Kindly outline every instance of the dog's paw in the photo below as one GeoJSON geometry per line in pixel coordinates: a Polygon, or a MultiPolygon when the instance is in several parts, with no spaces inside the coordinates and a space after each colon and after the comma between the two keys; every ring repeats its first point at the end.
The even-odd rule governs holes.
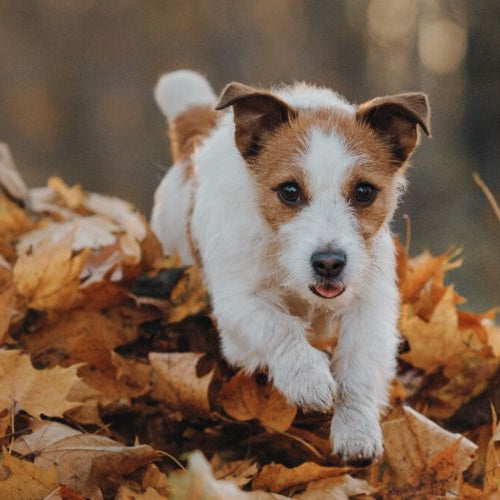
{"type": "Polygon", "coordinates": [[[344,463],[355,466],[367,466],[382,455],[383,451],[383,439],[378,417],[371,414],[365,414],[361,411],[356,411],[340,407],[336,412],[332,420],[330,437],[332,441],[332,445],[333,453],[339,457],[344,463]]]}
{"type": "Polygon", "coordinates": [[[311,348],[300,352],[289,352],[270,367],[275,387],[283,393],[290,402],[305,410],[327,411],[332,409],[337,390],[337,385],[331,373],[329,360],[326,354],[316,349],[311,348]]]}

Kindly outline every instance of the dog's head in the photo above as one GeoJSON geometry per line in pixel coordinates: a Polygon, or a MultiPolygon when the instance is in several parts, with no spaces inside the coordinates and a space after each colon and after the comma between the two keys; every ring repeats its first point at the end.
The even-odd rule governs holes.
{"type": "Polygon", "coordinates": [[[372,262],[373,242],[380,230],[391,218],[396,206],[405,164],[418,144],[418,125],[429,136],[429,112],[427,98],[423,93],[413,93],[377,98],[357,106],[340,105],[336,106],[293,107],[272,92],[232,83],[223,91],[217,110],[233,106],[236,145],[247,164],[255,183],[259,208],[263,217],[277,237],[281,284],[310,300],[316,295],[323,299],[332,299],[361,283],[372,262]]]}

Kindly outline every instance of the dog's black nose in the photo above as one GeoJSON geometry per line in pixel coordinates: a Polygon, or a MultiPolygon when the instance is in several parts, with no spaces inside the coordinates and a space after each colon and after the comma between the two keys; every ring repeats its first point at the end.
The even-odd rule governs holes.
{"type": "Polygon", "coordinates": [[[343,251],[337,250],[332,251],[322,251],[314,253],[311,258],[311,264],[316,273],[321,276],[327,278],[333,278],[338,276],[344,268],[346,264],[346,255],[343,251]]]}

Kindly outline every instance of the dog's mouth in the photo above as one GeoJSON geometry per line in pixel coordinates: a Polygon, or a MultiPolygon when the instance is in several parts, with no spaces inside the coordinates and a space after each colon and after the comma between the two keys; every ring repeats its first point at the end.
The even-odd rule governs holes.
{"type": "Polygon", "coordinates": [[[313,293],[319,297],[326,299],[332,299],[337,297],[341,295],[345,290],[346,286],[341,283],[334,283],[330,284],[322,284],[310,285],[310,289],[312,293],[313,293]]]}

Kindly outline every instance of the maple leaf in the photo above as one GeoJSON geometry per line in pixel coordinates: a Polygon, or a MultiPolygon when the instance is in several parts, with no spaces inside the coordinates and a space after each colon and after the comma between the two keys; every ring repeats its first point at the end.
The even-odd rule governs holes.
{"type": "Polygon", "coordinates": [[[62,424],[51,422],[33,421],[30,426],[34,433],[18,438],[15,442],[12,449],[23,456],[35,454],[35,465],[47,467],[56,465],[59,481],[84,496],[91,497],[96,494],[100,488],[106,490],[116,485],[119,479],[158,457],[158,453],[148,445],[142,445],[127,447],[107,437],[90,434],[85,434],[62,424]]]}
{"type": "MultiPolygon", "coordinates": [[[[458,483],[462,473],[472,463],[477,446],[461,435],[447,431],[409,407],[403,407],[403,416],[382,423],[385,451],[385,461],[381,468],[388,467],[391,485],[389,489],[394,498],[404,498],[403,493],[408,494],[412,489],[417,490],[417,485],[424,489],[438,488],[440,490],[458,490],[458,483]],[[444,475],[440,469],[445,469],[444,475]]],[[[432,490],[430,494],[436,494],[432,490]]]]}
{"type": "Polygon", "coordinates": [[[347,473],[352,471],[352,468],[346,467],[327,467],[319,465],[313,462],[306,462],[296,467],[290,468],[280,464],[272,464],[264,466],[260,472],[256,475],[252,481],[252,487],[254,490],[259,489],[278,493],[292,487],[309,483],[321,479],[342,476],[347,473]]]}
{"type": "Polygon", "coordinates": [[[205,414],[210,412],[209,389],[214,374],[213,370],[201,377],[197,376],[197,367],[204,354],[188,353],[149,353],[149,360],[154,370],[153,381],[152,397],[165,403],[171,407],[192,414],[205,414]]]}
{"type": "Polygon", "coordinates": [[[403,316],[401,324],[401,332],[408,341],[410,346],[410,351],[402,354],[401,358],[414,366],[423,370],[428,374],[432,373],[445,364],[447,360],[455,355],[465,353],[468,349],[467,339],[463,338],[458,329],[458,317],[452,287],[448,289],[434,310],[428,323],[417,316],[407,317],[403,316]]]}
{"type": "Polygon", "coordinates": [[[243,421],[257,419],[265,428],[280,432],[286,431],[291,425],[297,413],[296,407],[289,404],[284,396],[270,384],[258,384],[255,377],[246,375],[243,371],[239,371],[232,379],[223,386],[218,396],[218,401],[226,413],[235,419],[243,421]]]}
{"type": "Polygon", "coordinates": [[[367,481],[355,478],[347,474],[341,476],[323,479],[318,481],[313,481],[308,484],[304,492],[293,497],[302,500],[322,500],[326,499],[343,500],[347,500],[352,497],[365,496],[371,495],[376,492],[376,489],[370,485],[367,481]]]}
{"type": "Polygon", "coordinates": [[[77,375],[77,366],[67,368],[55,367],[51,369],[41,370],[34,369],[28,356],[18,351],[0,350],[0,409],[8,408],[15,412],[24,410],[33,416],[39,417],[43,414],[47,416],[60,417],[67,411],[80,405],[81,403],[68,401],[67,397],[71,389],[80,379],[77,375]]]}
{"type": "Polygon", "coordinates": [[[79,286],[79,278],[89,251],[84,251],[74,255],[71,246],[71,234],[65,239],[56,243],[46,240],[31,253],[27,253],[20,255],[13,269],[14,279],[18,292],[27,299],[30,307],[37,309],[68,309],[74,307],[79,301],[81,297],[79,286]]]}
{"type": "Polygon", "coordinates": [[[46,497],[59,486],[56,469],[54,466],[47,468],[40,467],[26,460],[22,460],[4,452],[3,456],[3,460],[0,466],[0,490],[1,498],[11,500],[39,500],[46,497]]]}

